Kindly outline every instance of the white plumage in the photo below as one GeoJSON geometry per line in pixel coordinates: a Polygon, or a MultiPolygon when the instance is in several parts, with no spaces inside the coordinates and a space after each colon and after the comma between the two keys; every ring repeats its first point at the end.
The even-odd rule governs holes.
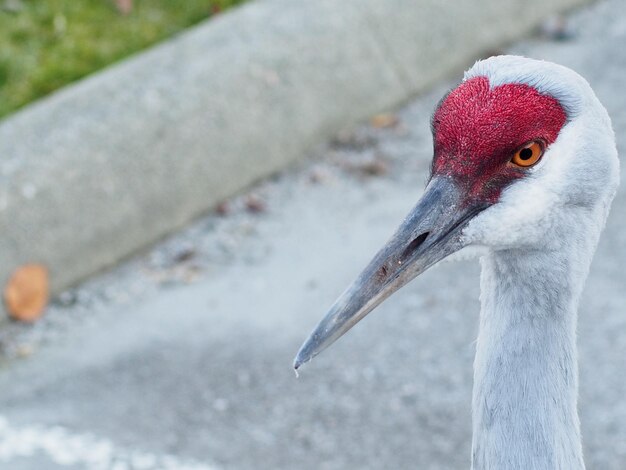
{"type": "Polygon", "coordinates": [[[568,121],[542,159],[532,170],[532,174],[505,189],[499,202],[477,216],[464,231],[465,243],[487,246],[490,252],[481,259],[481,317],[475,364],[473,407],[473,468],[477,470],[498,469],[579,470],[584,468],[577,411],[577,375],[576,328],[578,303],[594,252],[619,182],[619,166],[614,136],[608,114],[584,79],[570,70],[554,64],[519,57],[501,56],[478,62],[465,76],[486,75],[492,83],[526,83],[558,99],[568,112],[568,121]]]}

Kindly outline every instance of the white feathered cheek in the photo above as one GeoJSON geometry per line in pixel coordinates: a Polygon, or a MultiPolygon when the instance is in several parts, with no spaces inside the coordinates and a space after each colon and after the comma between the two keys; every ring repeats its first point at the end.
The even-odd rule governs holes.
{"type": "Polygon", "coordinates": [[[495,249],[530,248],[540,245],[545,246],[546,240],[554,229],[550,213],[557,203],[555,194],[551,190],[546,190],[543,183],[548,169],[544,167],[544,162],[539,162],[536,168],[532,169],[527,176],[514,182],[508,187],[503,190],[498,202],[488,208],[471,220],[463,232],[464,245],[472,245],[485,246],[495,249]]]}

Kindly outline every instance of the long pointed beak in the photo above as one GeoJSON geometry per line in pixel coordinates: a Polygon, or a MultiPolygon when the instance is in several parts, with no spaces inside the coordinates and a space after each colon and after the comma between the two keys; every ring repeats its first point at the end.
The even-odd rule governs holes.
{"type": "Polygon", "coordinates": [[[487,207],[479,204],[463,204],[462,191],[452,179],[445,177],[436,177],[431,180],[418,204],[411,211],[392,237],[357,278],[337,300],[300,349],[294,361],[294,368],[298,369],[301,365],[309,361],[333,343],[389,296],[434,264],[463,247],[461,232],[470,219],[487,207]]]}

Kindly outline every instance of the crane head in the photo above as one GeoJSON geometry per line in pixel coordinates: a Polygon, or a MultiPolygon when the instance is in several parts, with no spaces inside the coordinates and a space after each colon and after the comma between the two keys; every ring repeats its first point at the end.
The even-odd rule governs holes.
{"type": "Polygon", "coordinates": [[[346,291],[342,294],[300,349],[294,363],[296,369],[330,345],[390,295],[440,260],[466,247],[477,246],[492,250],[555,250],[570,242],[581,224],[592,227],[585,234],[590,243],[596,243],[618,184],[618,163],[614,137],[608,114],[584,79],[569,69],[552,63],[515,56],[497,56],[476,63],[465,75],[463,82],[441,100],[432,117],[434,151],[429,182],[422,197],[391,238],[346,291]]]}

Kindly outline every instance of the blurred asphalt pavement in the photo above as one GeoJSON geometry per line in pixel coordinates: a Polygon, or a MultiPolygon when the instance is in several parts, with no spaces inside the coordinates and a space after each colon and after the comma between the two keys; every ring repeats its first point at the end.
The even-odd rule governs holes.
{"type": "MultiPolygon", "coordinates": [[[[230,203],[223,216],[209,216],[144,255],[61,296],[44,320],[30,328],[12,324],[0,333],[5,359],[0,372],[0,468],[14,470],[83,469],[106,470],[173,469],[456,469],[469,467],[472,364],[478,317],[478,262],[447,263],[430,271],[395,295],[329,350],[305,367],[297,380],[290,366],[298,347],[329,306],[387,238],[420,195],[427,174],[431,145],[428,121],[434,105],[452,81],[419,98],[398,113],[399,122],[344,131],[310,161],[263,184],[230,203]]],[[[580,310],[579,339],[581,382],[580,409],[588,469],[626,469],[626,293],[623,270],[626,261],[626,190],[621,187],[590,273],[580,310]]],[[[626,12],[620,0],[611,0],[572,15],[569,24],[575,36],[562,42],[539,37],[513,46],[510,52],[552,60],[574,68],[588,79],[611,114],[622,155],[626,150],[626,12]]]]}

